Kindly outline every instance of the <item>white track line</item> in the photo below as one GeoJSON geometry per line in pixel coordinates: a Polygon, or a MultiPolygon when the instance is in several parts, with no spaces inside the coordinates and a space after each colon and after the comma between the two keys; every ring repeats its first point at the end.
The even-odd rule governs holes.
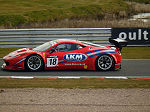
{"type": "Polygon", "coordinates": [[[78,76],[77,77],[75,76],[58,76],[58,78],[67,79],[80,79],[82,77],[78,76]]]}
{"type": "Polygon", "coordinates": [[[35,77],[29,76],[11,76],[11,78],[22,79],[33,79],[35,77]]]}
{"type": "Polygon", "coordinates": [[[112,76],[108,77],[105,77],[105,79],[128,79],[128,77],[116,76],[110,77],[112,76]]]}

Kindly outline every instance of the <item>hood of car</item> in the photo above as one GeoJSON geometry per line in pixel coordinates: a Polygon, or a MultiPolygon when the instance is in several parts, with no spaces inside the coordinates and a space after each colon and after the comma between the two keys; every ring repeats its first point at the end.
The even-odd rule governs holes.
{"type": "Polygon", "coordinates": [[[10,53],[4,57],[3,58],[3,59],[8,58],[14,58],[21,55],[26,54],[29,50],[30,52],[30,48],[21,48],[23,49],[19,49],[10,53]]]}

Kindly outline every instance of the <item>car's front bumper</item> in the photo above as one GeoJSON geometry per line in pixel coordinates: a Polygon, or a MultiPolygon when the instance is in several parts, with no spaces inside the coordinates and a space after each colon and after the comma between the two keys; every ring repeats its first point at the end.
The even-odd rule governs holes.
{"type": "Polygon", "coordinates": [[[24,70],[24,59],[23,61],[10,59],[3,59],[3,62],[4,60],[2,67],[1,65],[2,69],[7,70],[24,70]],[[19,61],[20,61],[20,62],[19,63],[19,61]]]}

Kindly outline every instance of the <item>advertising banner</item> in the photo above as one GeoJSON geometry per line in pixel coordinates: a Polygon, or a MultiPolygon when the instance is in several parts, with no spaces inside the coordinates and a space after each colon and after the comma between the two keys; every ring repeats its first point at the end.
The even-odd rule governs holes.
{"type": "Polygon", "coordinates": [[[143,45],[150,44],[150,28],[112,28],[112,37],[113,39],[118,38],[127,40],[129,45],[143,45]]]}

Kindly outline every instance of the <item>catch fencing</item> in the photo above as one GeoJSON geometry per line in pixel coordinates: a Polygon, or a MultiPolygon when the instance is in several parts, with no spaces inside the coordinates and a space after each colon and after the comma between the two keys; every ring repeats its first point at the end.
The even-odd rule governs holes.
{"type": "Polygon", "coordinates": [[[111,32],[112,28],[46,28],[48,29],[42,28],[44,29],[0,29],[0,48],[20,47],[34,47],[43,43],[47,41],[58,39],[73,39],[77,40],[88,41],[99,44],[104,45],[110,45],[110,42],[109,44],[108,40],[111,36],[111,32]]]}

